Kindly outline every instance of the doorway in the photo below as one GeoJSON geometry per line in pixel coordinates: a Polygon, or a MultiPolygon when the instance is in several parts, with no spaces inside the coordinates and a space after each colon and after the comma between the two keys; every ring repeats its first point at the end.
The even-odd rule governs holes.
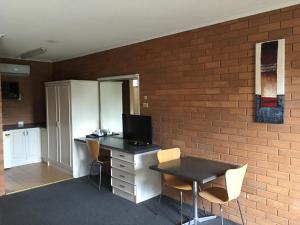
{"type": "Polygon", "coordinates": [[[114,76],[102,78],[98,79],[99,83],[100,107],[100,128],[106,130],[110,132],[118,133],[122,133],[123,129],[122,120],[122,114],[140,115],[140,93],[139,74],[131,74],[133,75],[114,76]]]}

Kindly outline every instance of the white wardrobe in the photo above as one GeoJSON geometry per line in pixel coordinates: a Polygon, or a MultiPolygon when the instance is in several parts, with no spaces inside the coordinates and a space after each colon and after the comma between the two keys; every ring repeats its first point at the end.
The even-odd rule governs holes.
{"type": "Polygon", "coordinates": [[[92,81],[70,80],[66,81],[46,82],[47,124],[48,154],[46,157],[49,164],[59,167],[73,175],[73,177],[80,177],[80,161],[86,161],[88,156],[86,152],[78,152],[74,143],[74,138],[81,137],[91,133],[99,127],[99,104],[98,81],[92,81]]]}

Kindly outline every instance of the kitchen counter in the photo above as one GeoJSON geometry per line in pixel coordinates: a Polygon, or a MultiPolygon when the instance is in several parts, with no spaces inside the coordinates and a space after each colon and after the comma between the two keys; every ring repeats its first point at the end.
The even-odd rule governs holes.
{"type": "Polygon", "coordinates": [[[3,131],[15,130],[20,129],[38,128],[46,128],[46,123],[29,123],[27,124],[23,124],[25,125],[21,127],[16,124],[12,125],[3,125],[3,131]]]}
{"type": "Polygon", "coordinates": [[[100,140],[100,145],[102,148],[110,150],[110,149],[128,153],[133,154],[137,154],[149,152],[154,151],[161,149],[161,146],[153,144],[146,145],[142,146],[138,146],[132,145],[127,143],[127,141],[120,137],[116,136],[104,136],[106,137],[94,138],[89,138],[83,137],[73,139],[77,142],[86,143],[86,139],[96,140],[100,140]]]}

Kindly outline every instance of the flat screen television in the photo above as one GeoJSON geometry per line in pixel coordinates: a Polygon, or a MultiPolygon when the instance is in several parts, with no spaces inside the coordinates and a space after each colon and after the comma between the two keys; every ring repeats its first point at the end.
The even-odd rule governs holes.
{"type": "Polygon", "coordinates": [[[152,144],[152,125],[151,118],[150,116],[132,115],[127,114],[123,114],[123,138],[129,141],[128,142],[128,143],[136,145],[143,145],[152,144]]]}
{"type": "Polygon", "coordinates": [[[19,99],[20,97],[19,87],[19,83],[17,82],[6,81],[2,81],[1,83],[2,97],[4,99],[19,99]]]}

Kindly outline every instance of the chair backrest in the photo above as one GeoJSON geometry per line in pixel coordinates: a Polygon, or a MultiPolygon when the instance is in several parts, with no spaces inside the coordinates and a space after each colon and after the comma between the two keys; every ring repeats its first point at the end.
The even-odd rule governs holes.
{"type": "Polygon", "coordinates": [[[86,142],[87,146],[89,151],[90,159],[94,161],[94,160],[98,160],[99,157],[100,147],[99,141],[93,140],[91,140],[87,139],[86,142]]]}
{"type": "Polygon", "coordinates": [[[243,182],[244,178],[248,165],[249,164],[245,164],[245,165],[239,168],[235,169],[231,169],[227,170],[225,175],[226,185],[228,196],[228,200],[230,201],[238,198],[241,192],[243,182]]]}
{"type": "Polygon", "coordinates": [[[170,149],[160,150],[157,152],[157,156],[159,163],[161,163],[173,160],[178,159],[180,158],[181,152],[179,148],[172,148],[170,149]]]}
{"type": "MultiPolygon", "coordinates": [[[[181,155],[181,152],[179,148],[172,148],[170,149],[160,150],[157,152],[157,156],[159,163],[163,163],[169,161],[179,159],[181,155]]],[[[165,181],[176,178],[172,175],[164,174],[162,175],[163,181],[165,181]]]]}

